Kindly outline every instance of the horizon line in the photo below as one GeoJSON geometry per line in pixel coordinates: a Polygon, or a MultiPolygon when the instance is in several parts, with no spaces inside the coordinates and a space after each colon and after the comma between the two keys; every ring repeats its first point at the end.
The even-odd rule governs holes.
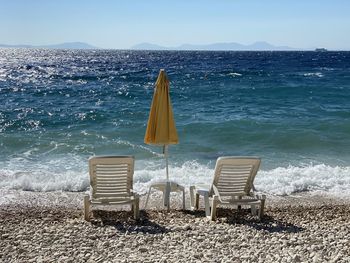
{"type": "Polygon", "coordinates": [[[161,49],[148,49],[126,48],[103,48],[99,47],[93,48],[53,48],[37,46],[26,47],[16,46],[3,46],[2,47],[0,43],[0,49],[36,49],[59,50],[109,50],[132,51],[175,51],[179,52],[183,51],[186,52],[190,51],[211,52],[227,52],[231,51],[236,52],[298,52],[302,51],[309,52],[320,52],[318,53],[327,52],[345,51],[344,52],[350,51],[350,49],[328,49],[320,51],[311,48],[307,49],[301,49],[303,48],[298,49],[296,48],[291,50],[275,49],[248,49],[244,50],[240,49],[176,49],[168,48],[170,49],[165,48],[161,49]]]}
{"type": "Polygon", "coordinates": [[[343,48],[339,49],[335,48],[325,48],[321,46],[317,47],[296,48],[285,45],[275,45],[265,41],[257,41],[251,44],[242,44],[238,42],[215,42],[207,44],[190,44],[188,43],[170,47],[152,43],[146,42],[142,42],[138,44],[133,45],[130,47],[117,48],[113,47],[101,47],[91,44],[87,42],[77,41],[73,41],[69,42],[64,42],[53,44],[6,44],[0,43],[0,48],[16,48],[39,49],[74,49],[81,50],[85,49],[106,50],[131,50],[154,51],[223,51],[350,51],[350,48],[343,48]],[[227,47],[219,48],[213,47],[216,45],[228,45],[226,44],[240,45],[240,47],[227,47]],[[268,46],[257,47],[250,47],[256,44],[261,43],[268,46]],[[187,48],[182,48],[182,46],[186,46],[187,44],[187,48]],[[142,47],[142,45],[150,45],[146,46],[142,47]],[[213,46],[212,50],[210,46],[213,46]]]}

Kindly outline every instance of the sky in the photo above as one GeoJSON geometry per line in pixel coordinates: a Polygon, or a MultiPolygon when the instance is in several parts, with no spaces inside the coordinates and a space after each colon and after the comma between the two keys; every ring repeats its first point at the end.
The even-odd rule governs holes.
{"type": "Polygon", "coordinates": [[[134,45],[145,42],[171,47],[178,46],[185,43],[194,44],[207,44],[221,42],[237,42],[243,44],[249,44],[259,41],[265,41],[277,46],[283,45],[302,49],[320,47],[336,50],[350,50],[350,0],[162,0],[10,0],[0,0],[0,44],[20,44],[43,45],[81,41],[102,48],[128,49],[134,45]]]}

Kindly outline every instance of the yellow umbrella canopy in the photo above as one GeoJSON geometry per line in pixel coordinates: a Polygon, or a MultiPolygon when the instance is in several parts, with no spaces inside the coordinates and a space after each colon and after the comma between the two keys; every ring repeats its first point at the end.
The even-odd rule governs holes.
{"type": "Polygon", "coordinates": [[[169,81],[165,71],[161,69],[158,76],[157,80],[155,84],[155,89],[151,106],[148,122],[144,139],[144,143],[148,144],[161,145],[178,144],[178,137],[175,125],[171,102],[169,92],[169,81]]]}

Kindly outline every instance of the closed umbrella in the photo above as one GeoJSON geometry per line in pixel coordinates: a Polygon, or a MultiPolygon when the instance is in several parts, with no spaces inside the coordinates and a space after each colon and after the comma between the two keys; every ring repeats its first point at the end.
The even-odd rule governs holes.
{"type": "Polygon", "coordinates": [[[175,124],[171,102],[169,92],[169,81],[165,72],[163,69],[161,69],[158,76],[157,80],[155,84],[155,88],[152,102],[147,126],[144,141],[147,144],[163,146],[163,151],[165,156],[166,166],[166,192],[164,200],[164,205],[168,206],[170,190],[169,174],[168,169],[168,145],[178,143],[178,137],[176,129],[175,124]]]}
{"type": "Polygon", "coordinates": [[[152,102],[147,126],[144,141],[147,144],[151,144],[156,145],[163,146],[166,160],[166,177],[169,181],[168,166],[168,158],[167,149],[169,144],[178,144],[178,137],[175,125],[171,102],[169,92],[169,81],[165,72],[163,69],[161,69],[155,84],[155,88],[152,102]]]}

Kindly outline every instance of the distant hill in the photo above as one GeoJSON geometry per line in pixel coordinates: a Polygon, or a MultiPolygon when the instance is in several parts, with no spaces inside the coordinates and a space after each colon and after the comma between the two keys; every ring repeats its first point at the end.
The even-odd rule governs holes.
{"type": "Polygon", "coordinates": [[[245,45],[238,43],[234,42],[224,43],[216,43],[204,45],[185,44],[175,47],[166,47],[150,43],[143,43],[132,46],[131,49],[142,50],[204,50],[223,51],[227,50],[228,51],[232,50],[233,51],[268,51],[277,50],[275,51],[281,50],[279,51],[286,50],[284,51],[298,50],[298,49],[286,46],[275,46],[271,44],[266,42],[260,41],[249,45],[245,45]]]}
{"type": "Polygon", "coordinates": [[[174,48],[169,48],[154,44],[150,43],[139,43],[141,44],[133,45],[135,46],[131,47],[131,49],[142,50],[165,50],[172,49],[174,48]]]}
{"type": "Polygon", "coordinates": [[[65,43],[56,44],[50,45],[10,45],[0,44],[0,48],[37,48],[56,49],[98,49],[98,47],[93,46],[87,43],[81,42],[67,42],[65,43]]]}

